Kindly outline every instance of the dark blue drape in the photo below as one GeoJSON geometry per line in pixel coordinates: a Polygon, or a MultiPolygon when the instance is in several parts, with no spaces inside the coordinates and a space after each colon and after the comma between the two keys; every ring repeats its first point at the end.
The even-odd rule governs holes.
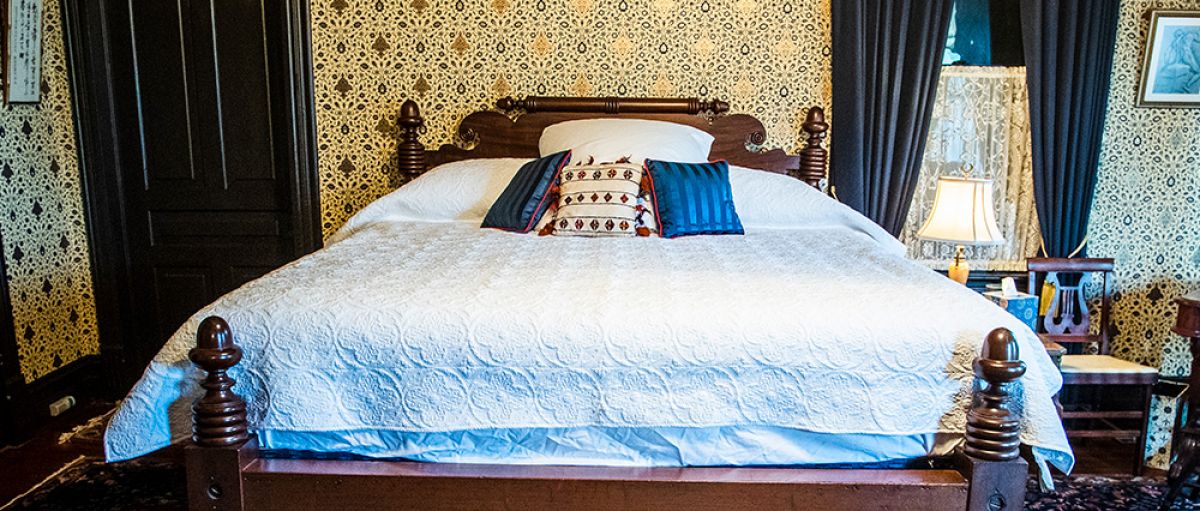
{"type": "Polygon", "coordinates": [[[1021,0],[1021,14],[1028,84],[1032,142],[1031,146],[1035,199],[1046,255],[1050,257],[1067,257],[1084,241],[1092,202],[1108,96],[1120,0],[1021,0]]]}
{"type": "Polygon", "coordinates": [[[909,210],[920,169],[943,55],[953,0],[832,0],[832,145],[830,181],[838,198],[894,234],[899,234],[909,210]]]}

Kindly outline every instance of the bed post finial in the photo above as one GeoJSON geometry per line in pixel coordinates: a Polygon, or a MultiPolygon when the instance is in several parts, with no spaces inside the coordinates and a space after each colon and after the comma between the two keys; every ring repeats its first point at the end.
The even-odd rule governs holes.
{"type": "Polygon", "coordinates": [[[210,316],[201,322],[197,332],[197,345],[189,353],[189,359],[208,374],[200,384],[206,393],[193,404],[193,442],[200,447],[221,447],[241,445],[249,439],[246,422],[246,405],[243,399],[231,390],[236,381],[227,375],[226,371],[237,364],[242,358],[242,350],[234,344],[231,329],[225,320],[216,316],[210,316]]]}
{"type": "Polygon", "coordinates": [[[399,142],[397,149],[397,167],[399,174],[398,179],[401,183],[393,183],[397,185],[421,175],[426,169],[426,153],[424,145],[419,141],[419,136],[424,130],[424,120],[415,101],[408,99],[402,104],[397,122],[400,131],[399,142]]]}
{"type": "Polygon", "coordinates": [[[805,146],[800,153],[800,166],[797,177],[814,187],[819,188],[821,180],[827,177],[828,152],[822,145],[830,125],[825,120],[825,115],[823,109],[817,106],[813,106],[808,110],[805,121],[802,126],[803,131],[808,135],[806,141],[805,146]]]}
{"type": "Polygon", "coordinates": [[[974,373],[982,382],[974,393],[971,407],[967,415],[967,425],[964,451],[969,456],[988,461],[1006,461],[1016,459],[1019,455],[1020,418],[1012,409],[1013,394],[1010,384],[1020,378],[1026,371],[1026,364],[1019,360],[1018,345],[1012,332],[1005,328],[998,328],[991,331],[987,337],[984,354],[974,362],[974,373]]]}
{"type": "Polygon", "coordinates": [[[959,468],[970,480],[967,511],[1015,511],[1023,508],[1028,465],[1020,456],[1020,417],[1013,410],[1013,384],[1026,372],[1026,366],[1019,358],[1018,344],[1012,332],[1005,328],[996,328],[988,334],[983,354],[973,362],[974,374],[978,379],[967,414],[964,446],[955,457],[959,468]]]}

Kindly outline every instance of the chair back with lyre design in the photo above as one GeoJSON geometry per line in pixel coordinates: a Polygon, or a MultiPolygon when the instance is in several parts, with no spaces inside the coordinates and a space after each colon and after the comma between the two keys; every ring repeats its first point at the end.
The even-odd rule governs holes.
{"type": "Polygon", "coordinates": [[[1114,260],[1110,258],[1031,258],[1027,261],[1029,293],[1039,297],[1042,284],[1047,282],[1055,287],[1041,324],[1042,340],[1065,345],[1073,352],[1084,351],[1091,342],[1097,344],[1098,354],[1109,354],[1109,315],[1114,267],[1114,260]],[[1099,313],[1094,316],[1087,305],[1086,288],[1093,280],[1093,275],[1097,275],[1102,280],[1099,313]],[[1092,334],[1092,320],[1097,321],[1099,328],[1092,334]]]}

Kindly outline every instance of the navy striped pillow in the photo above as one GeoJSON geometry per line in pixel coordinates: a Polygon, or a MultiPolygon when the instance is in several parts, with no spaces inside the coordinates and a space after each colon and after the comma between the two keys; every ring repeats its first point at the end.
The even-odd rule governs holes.
{"type": "Polygon", "coordinates": [[[724,234],[744,234],[744,230],[734,206],[727,162],[691,163],[668,162],[646,159],[645,164],[654,206],[661,236],[668,238],[693,235],[724,234]]]}
{"type": "Polygon", "coordinates": [[[482,227],[495,228],[522,233],[528,233],[537,223],[554,199],[549,195],[561,169],[570,159],[571,151],[562,151],[532,161],[522,166],[489,210],[482,223],[482,227]]]}

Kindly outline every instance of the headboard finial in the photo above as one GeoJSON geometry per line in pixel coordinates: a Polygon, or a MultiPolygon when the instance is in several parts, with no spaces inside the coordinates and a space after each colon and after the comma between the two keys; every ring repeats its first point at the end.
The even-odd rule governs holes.
{"type": "Polygon", "coordinates": [[[397,156],[398,183],[393,183],[395,186],[418,176],[426,170],[426,154],[424,145],[418,139],[424,128],[424,120],[421,115],[417,103],[410,98],[402,104],[397,122],[400,129],[397,156]]]}
{"type": "Polygon", "coordinates": [[[802,128],[808,136],[804,147],[800,152],[800,166],[797,177],[812,186],[820,188],[820,180],[827,178],[828,152],[822,145],[830,125],[826,122],[823,109],[817,106],[812,106],[808,111],[802,128]]]}

